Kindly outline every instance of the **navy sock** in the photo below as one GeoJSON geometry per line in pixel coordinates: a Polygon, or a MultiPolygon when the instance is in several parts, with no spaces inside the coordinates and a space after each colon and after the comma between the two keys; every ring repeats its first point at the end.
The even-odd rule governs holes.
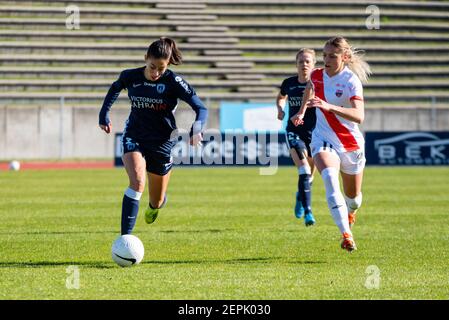
{"type": "Polygon", "coordinates": [[[127,234],[131,234],[133,229],[135,225],[139,209],[139,202],[141,193],[135,191],[131,189],[127,189],[123,198],[122,206],[121,229],[121,235],[127,234]]]}
{"type": "Polygon", "coordinates": [[[299,174],[298,185],[298,200],[300,200],[305,210],[305,214],[311,212],[311,191],[310,178],[310,174],[301,174],[300,176],[299,174]]]}

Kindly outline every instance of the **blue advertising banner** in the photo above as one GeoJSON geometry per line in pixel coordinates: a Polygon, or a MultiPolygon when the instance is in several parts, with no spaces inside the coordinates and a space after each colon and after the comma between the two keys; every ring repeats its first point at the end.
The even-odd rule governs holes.
{"type": "MultiPolygon", "coordinates": [[[[253,133],[246,133],[231,131],[223,133],[217,130],[209,129],[204,133],[202,146],[195,147],[189,146],[189,133],[186,131],[182,133],[178,133],[178,142],[172,151],[173,161],[174,165],[207,165],[220,166],[224,165],[241,166],[265,166],[292,165],[293,161],[291,160],[285,134],[276,132],[276,133],[261,132],[253,133]]],[[[121,157],[123,152],[121,144],[121,133],[116,133],[115,138],[115,166],[123,166],[121,157]]]]}
{"type": "MultiPolygon", "coordinates": [[[[288,113],[282,122],[277,119],[277,108],[273,97],[273,103],[246,103],[224,102],[220,103],[220,131],[225,132],[228,130],[240,130],[243,132],[259,132],[264,131],[284,133],[288,118],[288,113]]],[[[286,106],[286,110],[288,110],[288,106],[286,106]]]]}
{"type": "Polygon", "coordinates": [[[367,162],[368,165],[449,165],[449,132],[366,132],[365,138],[366,142],[365,146],[367,162]]]}

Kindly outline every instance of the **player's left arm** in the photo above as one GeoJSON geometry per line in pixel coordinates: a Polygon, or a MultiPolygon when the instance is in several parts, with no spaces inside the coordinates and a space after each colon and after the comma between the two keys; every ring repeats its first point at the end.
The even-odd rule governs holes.
{"type": "Polygon", "coordinates": [[[361,124],[364,120],[364,104],[363,100],[355,99],[350,99],[351,108],[347,108],[339,106],[334,105],[322,100],[319,97],[315,97],[307,103],[309,107],[318,107],[323,110],[331,112],[336,114],[348,120],[361,124]]]}
{"type": "Polygon", "coordinates": [[[348,81],[347,88],[349,91],[348,93],[350,105],[352,107],[344,107],[331,104],[316,97],[312,99],[307,103],[308,107],[318,107],[325,111],[331,112],[343,118],[356,123],[361,124],[364,120],[364,109],[363,88],[362,84],[358,78],[354,77],[348,81]]]}
{"type": "Polygon", "coordinates": [[[302,125],[304,122],[303,118],[304,118],[308,105],[308,101],[314,97],[313,82],[309,81],[306,86],[305,90],[304,90],[300,109],[297,113],[290,118],[290,119],[293,123],[295,126],[302,125]]]}
{"type": "Polygon", "coordinates": [[[179,76],[178,81],[175,81],[175,86],[177,93],[178,97],[184,101],[189,104],[194,111],[196,115],[195,120],[191,128],[190,133],[190,144],[194,146],[201,145],[203,138],[203,133],[207,120],[208,114],[208,110],[202,101],[198,96],[193,88],[183,79],[179,76]]]}
{"type": "Polygon", "coordinates": [[[207,121],[208,111],[206,107],[203,103],[201,99],[195,94],[189,99],[184,100],[192,107],[196,114],[195,120],[192,126],[190,133],[190,144],[194,146],[201,145],[201,141],[203,140],[203,132],[207,121]]]}

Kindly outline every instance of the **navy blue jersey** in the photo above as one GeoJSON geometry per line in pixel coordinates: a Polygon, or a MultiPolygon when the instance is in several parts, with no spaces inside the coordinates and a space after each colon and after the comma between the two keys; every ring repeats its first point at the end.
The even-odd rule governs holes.
{"type": "MultiPolygon", "coordinates": [[[[300,83],[298,80],[298,76],[293,76],[288,78],[283,81],[280,90],[280,94],[284,96],[288,95],[288,113],[285,114],[289,118],[299,112],[301,105],[304,91],[307,83],[300,83]]],[[[316,120],[315,108],[307,108],[304,118],[304,124],[296,127],[289,119],[286,130],[286,131],[291,132],[300,133],[306,131],[311,133],[315,126],[316,120]]]]}
{"type": "Polygon", "coordinates": [[[207,117],[207,109],[197,95],[192,87],[182,78],[169,69],[156,81],[151,81],[145,78],[144,73],[145,66],[134,69],[129,69],[122,71],[118,79],[111,86],[104,100],[99,116],[99,123],[106,126],[110,121],[108,116],[110,109],[122,90],[126,88],[131,104],[131,111],[125,127],[126,134],[131,137],[140,141],[169,140],[172,133],[176,128],[174,113],[178,103],[178,98],[188,103],[196,113],[195,123],[193,129],[196,133],[203,130],[207,117]]]}

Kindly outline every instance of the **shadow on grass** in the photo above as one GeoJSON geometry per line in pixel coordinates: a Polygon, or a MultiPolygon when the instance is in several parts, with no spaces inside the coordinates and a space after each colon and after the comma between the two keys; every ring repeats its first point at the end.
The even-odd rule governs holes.
{"type": "MultiPolygon", "coordinates": [[[[0,235],[59,235],[82,234],[114,234],[118,235],[120,230],[114,230],[92,231],[88,230],[70,231],[46,231],[37,231],[15,232],[0,232],[0,235]]],[[[202,232],[209,233],[216,233],[232,231],[236,229],[203,229],[199,230],[159,230],[155,232],[164,233],[204,233],[202,232]]]]}
{"type": "Polygon", "coordinates": [[[73,266],[77,266],[91,268],[107,269],[116,267],[113,264],[104,262],[88,261],[35,261],[29,262],[0,262],[0,268],[32,268],[49,267],[53,267],[66,266],[64,267],[73,266]]]}
{"type": "MultiPolygon", "coordinates": [[[[241,264],[258,263],[269,264],[277,261],[282,263],[291,264],[323,264],[328,262],[322,261],[313,261],[307,260],[303,261],[299,260],[294,261],[286,259],[283,257],[256,257],[252,258],[217,259],[166,260],[164,261],[156,260],[143,261],[141,265],[155,265],[159,264],[164,265],[191,264],[196,264],[200,265],[203,264],[241,264]]],[[[101,269],[105,269],[118,268],[113,262],[83,261],[30,261],[28,262],[0,262],[0,268],[31,268],[54,267],[63,267],[74,266],[101,269]]]]}
{"type": "Polygon", "coordinates": [[[160,230],[157,232],[164,233],[200,233],[204,232],[215,233],[225,232],[229,231],[233,231],[236,229],[202,229],[200,230],[160,230]]]}
{"type": "Polygon", "coordinates": [[[325,261],[294,261],[288,260],[283,257],[266,257],[268,258],[258,257],[260,258],[254,257],[256,258],[245,258],[223,259],[213,259],[207,260],[209,259],[176,260],[156,261],[158,260],[150,261],[145,261],[141,264],[213,264],[217,263],[230,264],[236,264],[259,263],[264,263],[266,264],[278,261],[278,262],[290,264],[321,264],[328,263],[325,261]]]}
{"type": "Polygon", "coordinates": [[[80,234],[116,234],[120,233],[116,230],[98,231],[94,231],[86,230],[84,231],[37,231],[17,232],[10,232],[8,233],[4,232],[0,232],[0,235],[59,235],[80,234]]]}

